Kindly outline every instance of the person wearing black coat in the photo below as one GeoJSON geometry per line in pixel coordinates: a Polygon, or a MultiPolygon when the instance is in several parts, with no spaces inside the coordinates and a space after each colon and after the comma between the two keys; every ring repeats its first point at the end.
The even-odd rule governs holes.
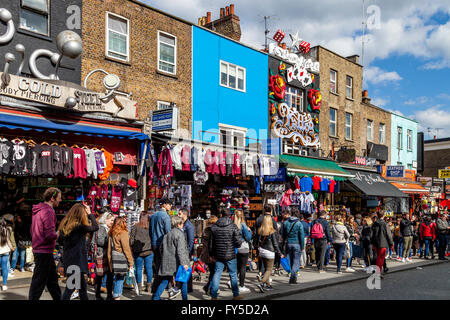
{"type": "Polygon", "coordinates": [[[372,221],[369,217],[365,217],[362,221],[361,240],[361,241],[363,248],[363,256],[366,267],[366,268],[373,264],[374,263],[373,256],[373,250],[371,242],[372,232],[372,227],[371,229],[372,221]]]}
{"type": "Polygon", "coordinates": [[[230,209],[222,209],[221,211],[219,220],[215,224],[211,226],[211,236],[209,246],[210,256],[215,262],[215,272],[212,280],[211,289],[211,296],[213,300],[217,299],[218,292],[221,276],[225,266],[226,266],[229,273],[234,300],[243,298],[239,294],[237,275],[237,269],[236,248],[239,248],[243,242],[240,231],[236,224],[232,221],[230,209]]]}
{"type": "Polygon", "coordinates": [[[388,248],[394,245],[393,241],[392,234],[386,223],[383,219],[385,213],[381,211],[377,213],[377,220],[373,223],[372,228],[372,237],[371,242],[376,252],[377,257],[376,264],[381,272],[383,268],[385,261],[385,256],[388,248]]]}
{"type": "Polygon", "coordinates": [[[69,211],[61,222],[59,229],[58,243],[63,246],[63,253],[61,262],[66,276],[68,277],[65,290],[61,300],[70,300],[72,293],[77,289],[81,300],[88,300],[86,280],[84,275],[89,273],[86,245],[86,235],[91,232],[99,231],[99,227],[93,214],[91,214],[90,207],[80,203],[76,203],[69,211]]]}

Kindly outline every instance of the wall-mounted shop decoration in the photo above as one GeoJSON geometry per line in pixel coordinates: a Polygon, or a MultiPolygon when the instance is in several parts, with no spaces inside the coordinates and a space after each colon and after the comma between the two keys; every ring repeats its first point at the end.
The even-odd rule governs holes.
{"type": "Polygon", "coordinates": [[[311,58],[307,59],[302,56],[291,52],[278,46],[279,45],[275,43],[271,43],[269,46],[269,54],[272,54],[286,61],[295,65],[297,64],[312,72],[319,73],[320,71],[320,62],[313,62],[311,58]]]}
{"type": "Polygon", "coordinates": [[[273,37],[273,39],[279,43],[284,39],[285,35],[286,34],[282,31],[281,30],[277,30],[277,31],[273,37]]]}
{"type": "Polygon", "coordinates": [[[310,89],[308,93],[308,100],[311,106],[312,110],[320,110],[322,100],[322,96],[319,90],[314,89],[310,89]]]}
{"type": "Polygon", "coordinates": [[[279,100],[284,100],[286,88],[286,84],[282,76],[278,75],[274,75],[269,77],[269,89],[271,90],[270,94],[274,93],[273,94],[274,97],[279,100]]]}

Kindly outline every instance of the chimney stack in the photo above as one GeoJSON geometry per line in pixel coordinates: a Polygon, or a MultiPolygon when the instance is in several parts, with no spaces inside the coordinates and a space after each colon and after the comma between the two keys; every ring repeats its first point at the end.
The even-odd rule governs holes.
{"type": "Polygon", "coordinates": [[[211,12],[207,12],[207,19],[206,23],[210,23],[211,21],[211,12]]]}
{"type": "Polygon", "coordinates": [[[371,99],[368,96],[368,90],[364,90],[362,93],[362,102],[368,104],[370,104],[371,99]]]}
{"type": "Polygon", "coordinates": [[[228,5],[226,8],[226,16],[229,16],[230,14],[230,8],[228,5]]]}
{"type": "Polygon", "coordinates": [[[234,15],[234,4],[231,4],[230,7],[230,14],[233,15],[234,15]]]}
{"type": "Polygon", "coordinates": [[[226,9],[222,8],[220,10],[220,18],[223,18],[225,14],[225,10],[226,9]]]}
{"type": "Polygon", "coordinates": [[[206,12],[206,17],[203,17],[202,24],[200,24],[201,17],[198,24],[205,28],[211,29],[218,33],[228,37],[236,41],[240,41],[241,35],[240,21],[239,17],[235,15],[235,9],[234,4],[230,4],[224,8],[220,8],[220,17],[212,21],[211,12],[206,12]]]}

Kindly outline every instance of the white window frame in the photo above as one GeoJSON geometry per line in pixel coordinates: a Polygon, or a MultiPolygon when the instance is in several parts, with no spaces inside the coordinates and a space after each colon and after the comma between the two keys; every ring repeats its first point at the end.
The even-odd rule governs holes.
{"type": "Polygon", "coordinates": [[[345,119],[345,138],[348,140],[352,140],[352,130],[353,114],[348,112],[346,112],[345,119]],[[350,124],[347,123],[347,115],[350,115],[350,124]],[[350,137],[347,136],[347,128],[350,128],[350,137]]]}
{"type": "MultiPolygon", "coordinates": [[[[176,36],[166,32],[158,30],[157,45],[157,70],[161,72],[176,75],[177,71],[177,38],[176,36]],[[160,69],[160,41],[160,36],[161,34],[165,35],[169,37],[173,37],[175,39],[174,52],[174,73],[163,70],[160,69]]],[[[171,63],[164,61],[162,62],[166,63],[171,64],[171,63]]]]}
{"type": "Polygon", "coordinates": [[[43,11],[32,8],[26,5],[24,5],[23,0],[20,0],[19,25],[19,29],[26,30],[26,31],[46,36],[50,36],[50,19],[51,11],[50,13],[51,4],[51,0],[47,0],[47,12],[43,12],[43,11]],[[22,27],[20,22],[21,10],[25,10],[37,14],[44,16],[47,18],[47,33],[43,33],[36,31],[28,29],[29,28],[22,27]]]}
{"type": "Polygon", "coordinates": [[[219,62],[219,82],[220,86],[235,90],[246,93],[246,68],[243,67],[238,65],[221,60],[219,62]],[[230,66],[235,67],[236,67],[236,87],[234,88],[230,86],[229,85],[229,78],[230,74],[229,70],[230,66]],[[227,78],[227,83],[226,85],[222,84],[221,77],[221,68],[222,64],[228,65],[227,66],[227,72],[226,70],[227,78]],[[243,83],[243,89],[239,89],[238,86],[238,77],[239,69],[243,70],[243,78],[244,76],[243,83]]]}
{"type": "Polygon", "coordinates": [[[219,123],[220,144],[233,147],[244,147],[246,146],[246,142],[247,128],[240,127],[224,124],[219,123]],[[234,145],[234,141],[235,133],[243,134],[242,135],[242,145],[234,145]],[[222,131],[226,131],[227,143],[225,144],[223,143],[222,136],[222,131]]]}
{"type": "Polygon", "coordinates": [[[337,124],[338,110],[334,108],[330,108],[330,113],[333,109],[335,113],[335,118],[334,122],[331,118],[331,113],[330,116],[330,120],[329,131],[329,135],[333,137],[337,137],[337,130],[338,132],[337,124]],[[335,127],[335,131],[334,134],[331,134],[331,124],[334,123],[335,127]]]}
{"type": "Polygon", "coordinates": [[[349,76],[348,74],[346,77],[346,98],[351,99],[353,99],[353,77],[349,76]],[[351,82],[350,86],[348,86],[347,81],[348,78],[349,80],[350,78],[351,82]],[[348,96],[348,89],[350,89],[351,95],[352,96],[348,96]]]}
{"type": "Polygon", "coordinates": [[[379,128],[379,143],[381,144],[385,144],[385,125],[384,123],[380,123],[379,128]]]}
{"type": "Polygon", "coordinates": [[[157,110],[165,110],[170,109],[172,108],[171,103],[166,101],[162,101],[158,100],[157,103],[157,110]]]}
{"type": "Polygon", "coordinates": [[[302,89],[295,87],[290,86],[286,86],[286,94],[285,101],[287,101],[287,104],[291,107],[292,96],[294,96],[296,100],[298,96],[300,98],[300,102],[298,108],[295,108],[300,112],[304,112],[304,92],[302,89]],[[299,93],[298,95],[297,92],[291,92],[291,90],[298,91],[299,93]],[[289,101],[287,96],[289,96],[289,101]]]}
{"type": "Polygon", "coordinates": [[[373,137],[374,121],[369,119],[367,119],[367,140],[372,142],[373,141],[373,137]],[[369,127],[370,129],[370,137],[369,134],[369,127]],[[369,125],[370,123],[370,127],[369,125]]]}
{"type": "Polygon", "coordinates": [[[337,82],[337,78],[338,72],[336,70],[332,69],[330,69],[330,92],[335,93],[333,94],[337,94],[338,92],[337,82]],[[334,83],[335,87],[335,91],[331,90],[331,84],[334,83]],[[333,82],[332,80],[331,73],[334,72],[335,76],[335,78],[333,82]]]}
{"type": "Polygon", "coordinates": [[[407,151],[412,151],[412,142],[413,144],[412,138],[413,140],[412,134],[412,130],[407,129],[407,151]]]}
{"type": "Polygon", "coordinates": [[[397,149],[402,150],[403,148],[403,140],[402,142],[403,136],[403,132],[402,127],[397,127],[397,149]]]}
{"type": "MultiPolygon", "coordinates": [[[[130,20],[124,17],[114,13],[110,12],[107,11],[105,16],[106,40],[105,51],[105,55],[110,58],[126,62],[130,62],[130,51],[129,47],[130,39],[130,20]],[[110,52],[114,53],[118,55],[123,55],[123,53],[113,51],[115,50],[109,50],[109,16],[113,16],[126,21],[127,25],[126,44],[126,59],[123,59],[109,54],[110,52]]],[[[116,31],[113,31],[113,32],[125,35],[116,31]]]]}

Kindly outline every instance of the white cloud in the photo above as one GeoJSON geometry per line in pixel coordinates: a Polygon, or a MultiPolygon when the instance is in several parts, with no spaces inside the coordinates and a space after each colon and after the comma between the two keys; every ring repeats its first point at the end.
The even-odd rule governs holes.
{"type": "Polygon", "coordinates": [[[446,107],[442,108],[443,105],[437,105],[427,109],[418,111],[414,114],[414,118],[419,122],[419,130],[424,132],[426,135],[428,132],[428,128],[431,128],[431,134],[434,135],[437,133],[437,128],[440,128],[439,133],[439,138],[450,137],[450,128],[448,125],[450,122],[450,107],[446,107]]]}
{"type": "Polygon", "coordinates": [[[398,110],[388,109],[386,110],[390,112],[401,116],[405,116],[402,112],[398,110]]]}
{"type": "Polygon", "coordinates": [[[446,99],[450,100],[450,94],[444,93],[442,93],[437,96],[439,99],[446,99]]]}
{"type": "Polygon", "coordinates": [[[450,61],[444,60],[440,60],[438,61],[432,61],[427,63],[420,67],[420,69],[425,70],[439,70],[447,68],[450,68],[450,61]]]}
{"type": "Polygon", "coordinates": [[[386,105],[388,102],[388,100],[381,98],[374,98],[372,99],[371,100],[371,104],[376,105],[374,106],[382,107],[386,106],[386,105]]]}
{"type": "Polygon", "coordinates": [[[393,71],[389,72],[383,70],[378,67],[369,67],[364,69],[364,77],[365,81],[370,82],[374,84],[385,83],[391,81],[397,81],[402,80],[402,78],[398,73],[393,71]]]}
{"type": "Polygon", "coordinates": [[[418,105],[422,104],[422,105],[427,103],[428,101],[429,103],[429,98],[425,96],[422,96],[417,98],[408,100],[409,101],[404,102],[404,105],[418,105]]]}

